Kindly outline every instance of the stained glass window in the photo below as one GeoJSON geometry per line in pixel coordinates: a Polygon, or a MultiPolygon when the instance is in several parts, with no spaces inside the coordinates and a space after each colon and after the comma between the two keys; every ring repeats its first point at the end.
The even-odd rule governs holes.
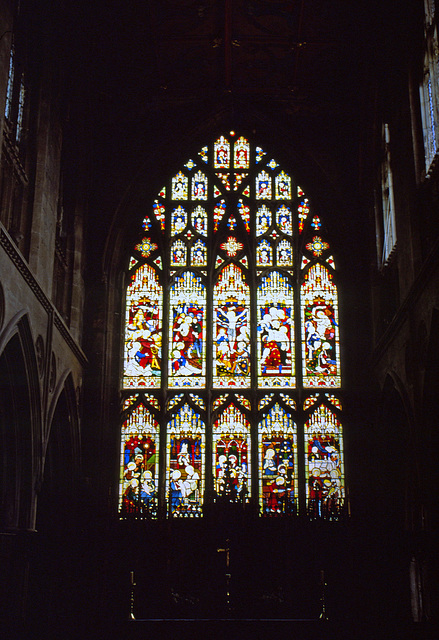
{"type": "Polygon", "coordinates": [[[191,264],[194,266],[207,266],[207,254],[206,243],[200,240],[198,240],[191,249],[191,264]]]}
{"type": "Polygon", "coordinates": [[[319,518],[324,517],[336,519],[338,518],[345,493],[344,483],[342,426],[336,414],[324,404],[320,404],[311,414],[305,425],[305,465],[308,512],[311,517],[319,518]]]}
{"type": "Polygon", "coordinates": [[[259,436],[259,475],[260,489],[259,493],[261,510],[264,515],[276,515],[282,513],[293,513],[297,511],[298,492],[297,469],[297,431],[292,415],[276,403],[262,419],[258,426],[259,436]]]}
{"type": "MultiPolygon", "coordinates": [[[[256,227],[256,235],[262,235],[268,231],[271,226],[272,222],[272,217],[271,212],[265,204],[257,210],[256,227]]],[[[292,232],[292,228],[290,232],[292,232]]]]}
{"type": "Polygon", "coordinates": [[[183,232],[187,225],[187,212],[182,206],[178,206],[172,213],[171,220],[171,236],[177,235],[183,232]]]}
{"type": "Polygon", "coordinates": [[[142,212],[138,233],[127,260],[124,342],[121,394],[121,465],[119,508],[121,518],[200,518],[208,506],[230,501],[235,507],[257,509],[262,517],[294,517],[298,514],[335,520],[343,514],[345,491],[341,421],[342,397],[337,276],[335,268],[336,246],[326,233],[323,214],[316,215],[305,192],[275,158],[243,135],[222,133],[181,160],[181,170],[169,176],[147,212],[142,212]]]}
{"type": "Polygon", "coordinates": [[[256,199],[271,199],[272,195],[272,180],[270,175],[266,171],[262,171],[256,178],[256,199]]]}
{"type": "Polygon", "coordinates": [[[171,264],[177,266],[186,266],[187,260],[187,248],[185,244],[182,240],[177,240],[172,244],[171,249],[171,264]]]}
{"type": "Polygon", "coordinates": [[[15,50],[14,46],[13,44],[10,51],[9,68],[9,72],[7,88],[5,107],[5,118],[10,119],[11,115],[13,95],[14,80],[15,68],[15,60],[14,62],[15,50]]]}
{"type": "Polygon", "coordinates": [[[125,328],[124,381],[124,388],[141,388],[145,387],[156,388],[160,386],[161,368],[162,326],[162,290],[157,273],[151,266],[144,265],[138,268],[131,277],[131,281],[127,289],[125,328]]]}
{"type": "Polygon", "coordinates": [[[201,278],[190,272],[186,271],[183,275],[176,277],[170,291],[170,308],[171,316],[169,322],[170,331],[169,340],[170,349],[169,360],[169,386],[173,388],[184,387],[199,387],[205,385],[205,332],[206,298],[205,287],[202,283],[201,278]]]}
{"type": "Polygon", "coordinates": [[[215,491],[218,496],[231,498],[233,500],[246,501],[251,487],[249,485],[251,452],[250,425],[244,414],[233,405],[229,405],[220,416],[213,426],[213,465],[215,481],[215,491]]]}
{"type": "Polygon", "coordinates": [[[192,213],[192,226],[195,232],[203,236],[207,236],[207,214],[205,209],[201,206],[197,206],[192,213]]]}
{"type": "Polygon", "coordinates": [[[229,168],[230,162],[230,144],[227,139],[223,135],[214,143],[214,168],[229,168]]]}
{"type": "Polygon", "coordinates": [[[333,275],[320,263],[312,266],[306,271],[301,289],[302,339],[302,355],[303,377],[305,387],[341,387],[340,368],[337,288],[333,281],[333,275]]]}
{"type": "Polygon", "coordinates": [[[202,512],[204,476],[205,438],[205,426],[199,413],[186,404],[171,418],[167,428],[167,480],[169,495],[168,506],[171,517],[200,517],[202,512]]]}
{"type": "Polygon", "coordinates": [[[250,383],[250,291],[241,269],[232,263],[223,269],[220,273],[214,288],[213,301],[214,320],[213,329],[213,387],[248,387],[250,383]]]}
{"type": "Polygon", "coordinates": [[[258,243],[257,248],[257,259],[256,261],[258,266],[272,266],[273,262],[273,254],[271,244],[265,239],[258,243]]]}
{"type": "Polygon", "coordinates": [[[122,427],[121,450],[121,472],[119,501],[120,511],[123,515],[134,514],[148,514],[155,517],[157,510],[158,470],[159,436],[159,424],[150,411],[143,405],[139,405],[129,413],[125,419],[122,427]]]}
{"type": "Polygon", "coordinates": [[[175,200],[186,200],[188,197],[188,178],[181,171],[172,179],[172,198],[175,200]]]}
{"type": "Polygon", "coordinates": [[[292,221],[292,217],[291,210],[283,204],[277,211],[276,215],[276,219],[279,230],[283,233],[287,235],[291,236],[293,232],[292,221]]]}
{"type": "Polygon", "coordinates": [[[258,324],[258,387],[295,387],[294,352],[294,305],[293,288],[287,276],[275,271],[273,271],[262,277],[258,290],[258,309],[259,313],[258,324]]]}
{"type": "Polygon", "coordinates": [[[282,239],[277,246],[276,253],[277,266],[289,267],[293,266],[293,251],[291,243],[287,239],[282,239]]]}
{"type": "Polygon", "coordinates": [[[248,169],[249,167],[250,148],[248,142],[245,138],[241,136],[234,144],[234,167],[237,169],[248,169]]]}
{"type": "Polygon", "coordinates": [[[283,170],[275,177],[275,196],[277,200],[282,199],[291,199],[291,179],[283,170]]]}
{"type": "Polygon", "coordinates": [[[192,200],[207,200],[207,178],[203,172],[199,171],[195,175],[192,179],[192,200]]]}
{"type": "Polygon", "coordinates": [[[433,161],[438,152],[439,140],[439,97],[438,84],[439,74],[438,69],[439,51],[438,47],[439,41],[437,23],[437,15],[435,15],[435,4],[434,0],[425,0],[424,5],[424,44],[423,76],[420,85],[420,97],[421,111],[425,156],[425,165],[426,171],[430,170],[433,161]]]}

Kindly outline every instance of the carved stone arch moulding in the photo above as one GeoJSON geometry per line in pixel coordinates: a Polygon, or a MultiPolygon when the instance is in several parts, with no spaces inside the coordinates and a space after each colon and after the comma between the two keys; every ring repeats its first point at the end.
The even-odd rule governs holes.
{"type": "Polygon", "coordinates": [[[42,378],[44,374],[45,368],[45,351],[44,340],[41,335],[38,335],[35,344],[35,349],[38,368],[40,378],[42,378]]]}
{"type": "Polygon", "coordinates": [[[53,393],[56,384],[57,372],[56,361],[56,357],[54,352],[52,352],[50,365],[49,382],[49,393],[53,393]]]}
{"type": "Polygon", "coordinates": [[[1,282],[0,284],[0,330],[2,329],[4,321],[5,315],[5,299],[4,292],[1,282]]]}

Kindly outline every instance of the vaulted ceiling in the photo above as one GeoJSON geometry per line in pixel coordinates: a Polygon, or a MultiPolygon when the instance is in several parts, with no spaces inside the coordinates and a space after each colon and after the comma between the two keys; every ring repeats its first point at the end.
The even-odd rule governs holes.
{"type": "Polygon", "coordinates": [[[114,207],[134,175],[146,162],[153,191],[160,188],[163,177],[180,165],[193,148],[206,144],[206,136],[230,125],[248,135],[254,133],[260,144],[276,148],[279,160],[304,172],[299,178],[306,187],[321,192],[324,200],[333,189],[334,202],[354,185],[358,155],[357,147],[364,61],[374,53],[369,23],[375,0],[367,6],[357,0],[221,0],[133,0],[129,2],[96,0],[92,2],[65,3],[59,14],[60,25],[56,26],[61,54],[75,68],[77,97],[90,111],[89,133],[92,139],[94,180],[101,197],[101,211],[114,207]]]}

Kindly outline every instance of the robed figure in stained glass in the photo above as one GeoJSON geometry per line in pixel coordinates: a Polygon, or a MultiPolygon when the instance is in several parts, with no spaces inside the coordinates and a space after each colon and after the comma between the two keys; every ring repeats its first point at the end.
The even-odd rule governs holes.
{"type": "Polygon", "coordinates": [[[344,495],[343,478],[342,445],[342,428],[340,422],[334,412],[324,405],[320,405],[312,412],[309,421],[305,424],[306,440],[306,456],[308,507],[309,514],[314,517],[337,517],[342,499],[344,495]]]}
{"type": "Polygon", "coordinates": [[[161,323],[162,305],[162,290],[155,272],[151,267],[144,265],[133,274],[127,293],[126,321],[125,336],[125,372],[124,383],[125,387],[158,387],[161,370],[162,328],[161,323]]]}
{"type": "Polygon", "coordinates": [[[244,280],[242,272],[236,265],[231,264],[220,272],[219,278],[214,290],[214,324],[215,386],[247,386],[250,372],[250,345],[249,302],[249,289],[244,280]]]}
{"type": "Polygon", "coordinates": [[[174,416],[168,425],[167,442],[167,470],[169,493],[169,512],[172,517],[199,517],[201,513],[204,467],[204,424],[201,419],[199,413],[185,403],[174,416]]]}
{"type": "Polygon", "coordinates": [[[261,500],[262,511],[266,516],[280,513],[294,513],[297,508],[297,497],[298,493],[296,472],[297,460],[296,426],[291,417],[277,402],[264,417],[259,426],[260,483],[262,491],[261,500]]]}

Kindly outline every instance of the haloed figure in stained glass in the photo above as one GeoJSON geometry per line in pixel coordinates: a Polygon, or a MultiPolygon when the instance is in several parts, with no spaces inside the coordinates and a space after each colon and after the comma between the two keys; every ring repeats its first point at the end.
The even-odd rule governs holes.
{"type": "Polygon", "coordinates": [[[219,440],[217,446],[216,485],[216,489],[219,496],[227,496],[234,500],[244,500],[248,492],[247,481],[247,444],[245,440],[241,438],[230,438],[226,436],[219,440]]]}
{"type": "Polygon", "coordinates": [[[191,408],[188,404],[184,404],[173,417],[168,425],[167,444],[167,470],[169,493],[169,512],[172,517],[198,517],[201,513],[203,485],[204,461],[204,425],[198,412],[191,408]]]}
{"type": "Polygon", "coordinates": [[[158,386],[161,369],[161,350],[162,346],[161,323],[161,289],[154,270],[145,265],[137,270],[133,276],[127,292],[125,355],[125,386],[130,387],[158,386]]]}
{"type": "Polygon", "coordinates": [[[222,307],[216,309],[218,330],[216,342],[218,346],[218,361],[217,368],[220,373],[231,373],[237,375],[247,375],[249,368],[248,331],[247,332],[248,317],[248,310],[232,302],[228,302],[222,307]]]}
{"type": "Polygon", "coordinates": [[[205,355],[204,348],[206,295],[204,287],[199,277],[188,270],[176,278],[170,290],[170,307],[171,315],[170,319],[169,376],[169,383],[170,387],[200,386],[204,384],[205,355]]]}
{"type": "Polygon", "coordinates": [[[214,381],[215,386],[247,386],[250,372],[250,342],[249,305],[249,288],[246,284],[241,270],[236,265],[232,264],[221,271],[214,289],[214,324],[215,376],[214,381]]]}
{"type": "Polygon", "coordinates": [[[263,441],[264,452],[263,465],[263,496],[264,510],[269,513],[291,512],[295,506],[294,485],[294,468],[293,445],[292,441],[287,438],[273,438],[269,441],[263,441]]]}
{"type": "Polygon", "coordinates": [[[306,455],[306,467],[308,475],[308,513],[313,517],[332,517],[338,514],[343,493],[342,430],[341,424],[335,414],[327,406],[321,405],[311,414],[309,422],[305,425],[307,450],[306,455]]]}
{"type": "Polygon", "coordinates": [[[262,374],[266,374],[267,370],[272,372],[281,374],[283,368],[288,367],[288,372],[291,373],[290,328],[291,320],[288,316],[288,310],[271,307],[264,313],[260,323],[261,336],[261,340],[264,345],[261,358],[262,374]]]}
{"type": "Polygon", "coordinates": [[[202,349],[203,309],[193,305],[184,304],[174,310],[173,335],[172,366],[174,374],[186,375],[197,374],[201,372],[202,365],[201,361],[202,349]]]}
{"type": "Polygon", "coordinates": [[[305,315],[306,341],[308,352],[308,365],[310,370],[319,373],[335,374],[337,369],[336,365],[334,344],[336,323],[333,310],[329,304],[315,304],[308,306],[305,310],[305,315]]]}
{"type": "Polygon", "coordinates": [[[121,471],[121,486],[120,507],[123,514],[134,513],[146,513],[153,514],[156,508],[157,482],[158,476],[157,472],[158,424],[144,406],[140,405],[130,412],[124,424],[122,431],[121,471]]]}
{"type": "Polygon", "coordinates": [[[262,490],[261,499],[262,512],[267,515],[283,513],[295,513],[297,509],[297,494],[298,490],[296,477],[297,457],[297,435],[296,426],[291,417],[277,402],[263,418],[259,425],[260,447],[259,451],[260,461],[260,486],[262,490]]]}
{"type": "Polygon", "coordinates": [[[171,512],[174,514],[184,510],[193,511],[198,511],[200,503],[200,477],[199,468],[201,464],[201,438],[180,438],[176,437],[171,439],[171,455],[170,502],[171,512]]]}

